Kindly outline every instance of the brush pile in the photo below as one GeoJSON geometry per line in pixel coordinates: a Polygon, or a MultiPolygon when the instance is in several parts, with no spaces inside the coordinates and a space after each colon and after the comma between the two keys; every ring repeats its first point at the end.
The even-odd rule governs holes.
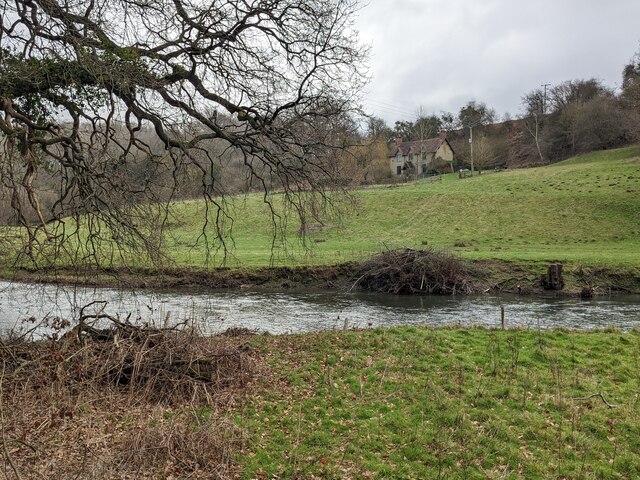
{"type": "Polygon", "coordinates": [[[358,287],[365,290],[383,293],[400,294],[469,294],[476,291],[472,281],[480,274],[462,261],[448,253],[429,248],[422,250],[408,249],[384,252],[359,265],[356,271],[357,278],[352,288],[358,287]]]}
{"type": "Polygon", "coordinates": [[[159,328],[136,325],[101,312],[88,314],[84,307],[73,330],[36,341],[17,338],[0,340],[0,391],[2,403],[1,413],[5,469],[13,470],[15,478],[230,478],[232,457],[242,438],[241,431],[225,418],[225,410],[232,405],[252,378],[255,370],[246,336],[204,336],[195,327],[185,324],[172,328],[159,328]]]}

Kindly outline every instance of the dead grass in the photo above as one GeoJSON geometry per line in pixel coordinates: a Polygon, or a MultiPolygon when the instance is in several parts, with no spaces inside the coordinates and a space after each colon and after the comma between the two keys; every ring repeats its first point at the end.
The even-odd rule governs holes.
{"type": "Polygon", "coordinates": [[[64,335],[52,335],[40,341],[11,338],[0,341],[2,421],[4,473],[7,478],[111,479],[128,478],[231,478],[233,471],[232,459],[242,443],[242,432],[226,418],[226,411],[233,406],[253,376],[255,368],[243,336],[205,336],[192,326],[184,325],[176,329],[137,327],[125,321],[100,314],[81,316],[79,326],[64,335]],[[101,330],[89,323],[98,319],[110,321],[110,327],[101,330]]]}

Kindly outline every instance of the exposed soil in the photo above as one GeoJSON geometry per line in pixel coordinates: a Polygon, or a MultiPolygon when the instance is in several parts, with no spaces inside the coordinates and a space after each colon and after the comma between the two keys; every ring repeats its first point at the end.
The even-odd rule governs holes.
{"type": "Polygon", "coordinates": [[[560,291],[544,290],[540,280],[547,268],[547,264],[539,263],[519,264],[494,260],[482,261],[466,261],[452,257],[445,259],[447,255],[431,250],[406,250],[380,254],[365,262],[323,266],[281,267],[246,269],[221,268],[206,270],[183,268],[156,270],[134,270],[122,268],[109,268],[105,269],[87,268],[71,270],[57,269],[18,269],[2,276],[6,279],[19,282],[53,283],[131,288],[180,289],[201,288],[211,290],[231,289],[267,292],[271,291],[368,290],[401,294],[434,294],[513,293],[538,296],[579,296],[587,287],[595,296],[621,293],[640,294],[640,272],[636,269],[589,268],[582,266],[565,265],[564,272],[565,287],[560,291]]]}

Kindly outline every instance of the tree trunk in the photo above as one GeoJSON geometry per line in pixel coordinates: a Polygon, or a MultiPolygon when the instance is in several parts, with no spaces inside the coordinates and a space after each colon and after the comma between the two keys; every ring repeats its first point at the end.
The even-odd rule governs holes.
{"type": "Polygon", "coordinates": [[[542,276],[541,281],[541,286],[546,290],[562,290],[564,287],[564,282],[562,274],[563,265],[559,263],[557,264],[550,264],[546,274],[542,276]]]}

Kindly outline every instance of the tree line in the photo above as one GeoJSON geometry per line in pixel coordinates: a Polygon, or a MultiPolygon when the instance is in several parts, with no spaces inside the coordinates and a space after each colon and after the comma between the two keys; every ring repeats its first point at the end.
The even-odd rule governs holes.
{"type": "Polygon", "coordinates": [[[523,166],[556,162],[574,155],[594,150],[623,146],[640,140],[640,51],[622,69],[622,88],[617,92],[597,79],[571,80],[535,89],[522,95],[521,101],[522,113],[514,118],[507,114],[499,120],[496,111],[484,102],[473,100],[461,107],[457,113],[423,114],[419,111],[416,120],[398,120],[391,128],[382,118],[370,117],[367,124],[366,135],[370,141],[392,142],[397,138],[409,141],[436,137],[440,131],[448,131],[448,140],[456,152],[456,167],[470,167],[471,154],[469,142],[470,130],[473,129],[474,164],[481,169],[501,165],[523,166]]]}

